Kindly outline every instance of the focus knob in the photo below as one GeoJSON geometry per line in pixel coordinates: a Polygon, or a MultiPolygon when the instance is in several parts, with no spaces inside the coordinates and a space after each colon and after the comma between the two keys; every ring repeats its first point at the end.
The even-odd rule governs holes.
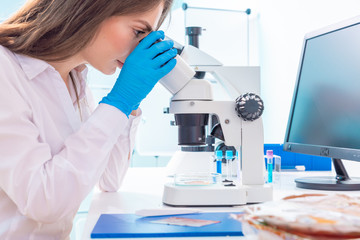
{"type": "Polygon", "coordinates": [[[235,101],[236,101],[236,105],[235,109],[237,112],[238,116],[242,118],[245,121],[253,121],[259,118],[262,114],[264,109],[264,105],[262,99],[257,95],[253,93],[247,93],[238,97],[235,101]]]}

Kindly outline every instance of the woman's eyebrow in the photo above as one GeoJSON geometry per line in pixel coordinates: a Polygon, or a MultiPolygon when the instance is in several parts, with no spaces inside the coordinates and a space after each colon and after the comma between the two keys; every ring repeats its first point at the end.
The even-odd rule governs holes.
{"type": "Polygon", "coordinates": [[[145,25],[146,27],[146,31],[151,32],[153,31],[152,27],[150,25],[147,21],[141,20],[134,20],[141,23],[145,25]]]}

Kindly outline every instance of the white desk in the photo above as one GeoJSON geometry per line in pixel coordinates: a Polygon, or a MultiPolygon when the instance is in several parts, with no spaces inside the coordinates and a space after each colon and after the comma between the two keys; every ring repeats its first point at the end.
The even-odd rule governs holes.
{"type": "MultiPolygon", "coordinates": [[[[99,217],[103,213],[133,213],[137,210],[147,208],[158,208],[163,206],[162,199],[163,185],[168,180],[165,175],[165,168],[130,168],[126,176],[122,187],[120,191],[115,193],[103,193],[98,191],[94,193],[92,201],[84,229],[82,239],[85,240],[89,240],[91,232],[99,217]]],[[[274,186],[274,200],[282,199],[282,197],[294,194],[300,194],[312,192],[322,192],[317,190],[312,190],[300,189],[295,187],[294,179],[299,177],[308,176],[328,176],[334,173],[330,172],[283,172],[281,178],[281,186],[274,186]]],[[[244,240],[244,237],[196,237],[192,238],[186,237],[178,238],[150,238],[153,240],[185,240],[194,239],[198,240],[207,239],[217,239],[215,240],[225,239],[244,240]]],[[[236,211],[236,207],[224,207],[222,208],[201,208],[205,211],[236,211]]],[[[347,194],[360,195],[360,191],[344,192],[347,194]]],[[[326,193],[330,192],[324,191],[326,193]]]]}

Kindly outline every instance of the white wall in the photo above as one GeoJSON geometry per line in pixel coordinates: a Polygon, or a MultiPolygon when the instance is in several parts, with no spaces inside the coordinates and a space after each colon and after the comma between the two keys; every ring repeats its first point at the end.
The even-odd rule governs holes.
{"type": "MultiPolygon", "coordinates": [[[[176,9],[172,14],[170,25],[164,24],[163,28],[166,32],[166,34],[177,41],[182,44],[187,44],[187,40],[185,40],[185,26],[200,26],[205,30],[200,37],[200,49],[215,57],[225,65],[231,66],[236,65],[247,65],[247,48],[248,44],[247,39],[247,17],[250,21],[250,35],[257,34],[254,30],[256,22],[256,14],[248,15],[244,13],[225,11],[218,11],[202,10],[189,8],[185,13],[182,9],[176,9]]],[[[249,8],[253,9],[257,5],[256,1],[245,1],[231,0],[220,1],[216,0],[187,0],[186,3],[191,7],[195,7],[230,10],[244,11],[249,8]]],[[[258,60],[255,48],[258,44],[255,42],[250,42],[251,57],[250,62],[258,64],[258,60]]]]}
{"type": "Polygon", "coordinates": [[[0,21],[1,21],[7,18],[25,3],[26,0],[0,0],[0,21]]]}

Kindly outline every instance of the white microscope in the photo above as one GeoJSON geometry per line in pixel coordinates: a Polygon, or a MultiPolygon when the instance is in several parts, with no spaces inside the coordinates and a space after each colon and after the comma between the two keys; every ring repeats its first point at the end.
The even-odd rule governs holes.
{"type": "Polygon", "coordinates": [[[260,67],[226,67],[212,57],[195,47],[190,45],[183,47],[178,44],[174,46],[178,51],[177,64],[173,71],[160,80],[161,84],[173,94],[168,112],[175,115],[175,123],[178,127],[178,141],[182,149],[174,154],[167,167],[168,172],[172,175],[176,176],[180,174],[196,174],[202,172],[212,172],[214,150],[212,136],[208,142],[206,130],[206,125],[214,125],[211,134],[222,141],[226,146],[235,148],[239,153],[240,163],[236,170],[241,171],[241,180],[230,184],[220,183],[203,186],[189,186],[179,185],[174,181],[164,184],[163,203],[172,206],[232,206],[263,202],[272,200],[272,187],[264,182],[264,172],[265,166],[263,152],[263,125],[261,117],[263,104],[259,96],[260,92],[260,67]],[[234,101],[217,101],[213,99],[212,87],[209,81],[197,76],[210,73],[222,86],[234,101]]]}

